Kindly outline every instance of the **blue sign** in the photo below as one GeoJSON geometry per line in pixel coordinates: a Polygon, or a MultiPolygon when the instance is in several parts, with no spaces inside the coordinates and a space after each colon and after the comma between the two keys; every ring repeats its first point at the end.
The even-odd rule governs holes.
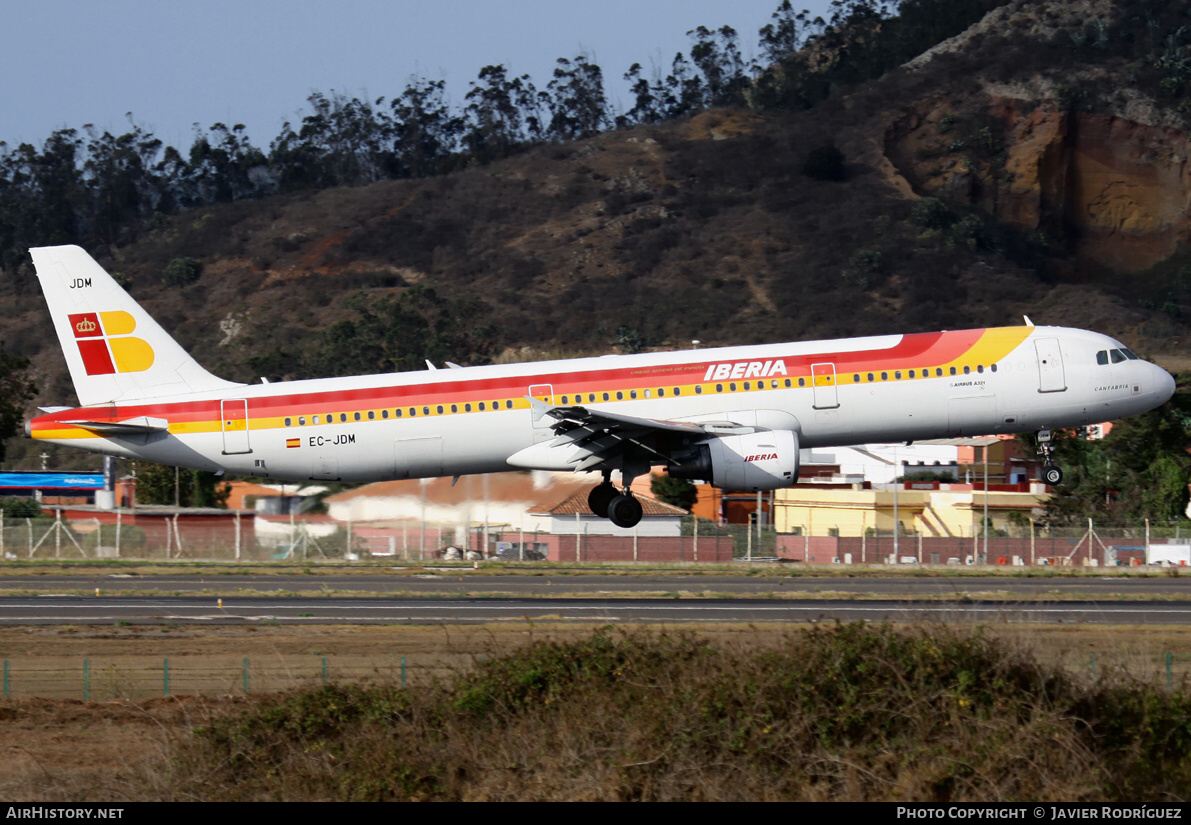
{"type": "Polygon", "coordinates": [[[9,489],[74,490],[104,490],[104,477],[102,473],[59,473],[37,472],[0,472],[0,490],[9,489]]]}

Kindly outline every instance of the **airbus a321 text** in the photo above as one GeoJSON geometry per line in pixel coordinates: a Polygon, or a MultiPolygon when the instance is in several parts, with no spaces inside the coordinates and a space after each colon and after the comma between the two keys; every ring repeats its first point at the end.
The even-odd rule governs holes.
{"type": "Polygon", "coordinates": [[[1059,484],[1062,472],[1052,464],[1048,431],[1116,419],[1149,410],[1165,402],[1175,389],[1171,375],[1105,335],[1071,328],[1023,326],[601,357],[523,364],[449,368],[391,374],[245,385],[222,380],[203,369],[81,248],[63,246],[32,249],[33,259],[81,406],[49,408],[25,424],[31,438],[116,456],[239,475],[291,480],[323,479],[355,482],[482,473],[522,468],[602,473],[588,500],[593,511],[624,528],[638,523],[642,508],[628,489],[632,479],[662,465],[675,477],[705,480],[721,488],[750,491],[788,487],[799,478],[799,448],[1037,431],[1041,434],[1045,481],[1059,484]]]}

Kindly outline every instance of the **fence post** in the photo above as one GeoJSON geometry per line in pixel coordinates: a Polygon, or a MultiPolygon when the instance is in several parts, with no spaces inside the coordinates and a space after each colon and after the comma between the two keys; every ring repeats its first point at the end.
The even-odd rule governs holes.
{"type": "Polygon", "coordinates": [[[234,516],[234,529],[235,533],[234,538],[234,554],[235,560],[239,561],[241,557],[241,525],[239,512],[237,511],[234,516]]]}
{"type": "Polygon", "coordinates": [[[1150,556],[1150,522],[1147,517],[1145,520],[1145,556],[1144,563],[1148,564],[1150,556]]]}
{"type": "Polygon", "coordinates": [[[28,532],[28,558],[32,559],[34,547],[33,542],[33,530],[31,520],[28,516],[25,520],[26,521],[28,532]]]}
{"type": "Polygon", "coordinates": [[[693,560],[698,563],[698,527],[699,517],[695,514],[693,517],[693,560]]]}
{"type": "Polygon", "coordinates": [[[55,510],[55,522],[54,526],[55,536],[55,557],[56,559],[60,558],[61,538],[61,509],[59,508],[55,510]]]}
{"type": "Polygon", "coordinates": [[[117,558],[121,557],[121,538],[122,516],[121,510],[117,509],[116,516],[115,543],[115,550],[117,558]]]}
{"type": "Polygon", "coordinates": [[[243,693],[247,694],[249,690],[249,657],[243,657],[242,678],[243,693]]]}
{"type": "Polygon", "coordinates": [[[322,660],[322,682],[324,686],[327,684],[327,657],[323,655],[322,660]]]}
{"type": "Polygon", "coordinates": [[[83,701],[89,701],[89,689],[90,685],[89,662],[89,658],[84,658],[83,665],[83,701]]]}
{"type": "Polygon", "coordinates": [[[163,663],[163,695],[167,697],[169,696],[169,660],[167,656],[163,663]]]}
{"type": "Polygon", "coordinates": [[[401,659],[401,684],[403,688],[406,687],[406,657],[402,656],[401,659]]]}

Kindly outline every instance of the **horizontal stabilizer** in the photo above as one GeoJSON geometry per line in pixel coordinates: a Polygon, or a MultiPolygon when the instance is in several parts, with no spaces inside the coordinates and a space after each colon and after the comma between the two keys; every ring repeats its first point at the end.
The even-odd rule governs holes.
{"type": "Polygon", "coordinates": [[[168,432],[168,422],[163,419],[150,418],[142,416],[124,421],[116,422],[87,421],[83,420],[65,421],[61,423],[81,428],[98,434],[120,436],[141,435],[168,432]]]}

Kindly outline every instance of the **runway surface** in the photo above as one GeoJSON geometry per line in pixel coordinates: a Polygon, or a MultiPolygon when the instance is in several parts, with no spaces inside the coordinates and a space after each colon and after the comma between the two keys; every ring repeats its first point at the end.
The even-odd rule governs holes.
{"type": "Polygon", "coordinates": [[[0,592],[91,591],[98,587],[102,593],[147,591],[155,593],[275,593],[301,592],[452,595],[460,596],[494,594],[533,597],[567,594],[620,594],[709,593],[748,596],[831,593],[864,594],[894,598],[933,598],[995,592],[1014,598],[1191,598],[1191,576],[1169,577],[1103,576],[1041,577],[977,576],[951,577],[685,575],[680,574],[606,575],[543,574],[537,575],[497,575],[457,568],[413,575],[201,575],[68,574],[0,576],[0,592]]]}
{"type": "Polygon", "coordinates": [[[43,596],[0,598],[0,624],[234,624],[259,622],[331,624],[472,623],[510,620],[604,622],[725,622],[908,621],[1134,624],[1191,624],[1191,601],[1094,601],[1046,602],[851,600],[683,599],[427,598],[227,597],[220,601],[209,597],[111,597],[43,596]]]}
{"type": "Polygon", "coordinates": [[[960,621],[1032,623],[1191,624],[1191,577],[1055,576],[1028,578],[1002,576],[932,577],[647,574],[643,575],[571,574],[499,575],[457,568],[403,574],[219,575],[139,575],[100,573],[0,576],[0,625],[303,623],[383,624],[473,623],[530,619],[542,622],[668,622],[960,621]]]}

